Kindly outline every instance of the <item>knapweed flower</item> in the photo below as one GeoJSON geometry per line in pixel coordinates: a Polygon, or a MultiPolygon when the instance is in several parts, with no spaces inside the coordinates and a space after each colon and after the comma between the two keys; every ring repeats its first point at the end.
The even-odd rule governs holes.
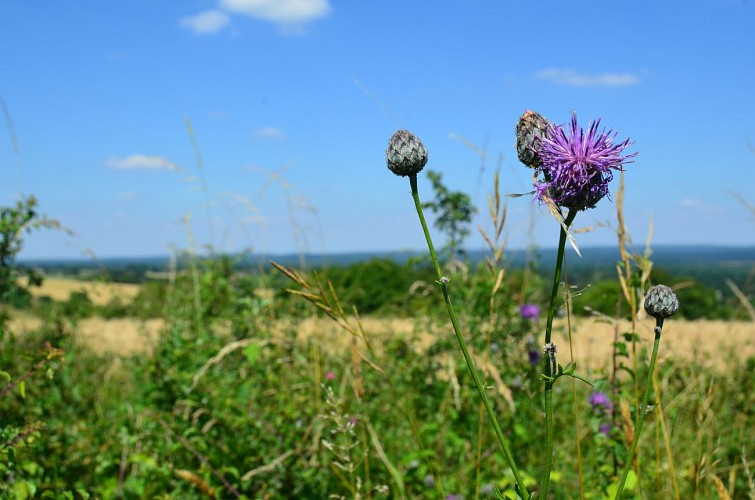
{"type": "Polygon", "coordinates": [[[386,153],[386,159],[388,168],[395,174],[401,176],[415,175],[421,171],[428,161],[428,153],[421,140],[407,130],[399,130],[393,134],[389,141],[386,153]]]}
{"type": "Polygon", "coordinates": [[[664,319],[673,315],[679,308],[679,300],[669,286],[663,285],[656,285],[649,290],[644,303],[644,308],[649,315],[657,319],[664,319]]]}
{"type": "Polygon", "coordinates": [[[552,126],[548,120],[538,113],[531,110],[526,110],[519,120],[516,127],[516,148],[518,157],[523,164],[531,168],[536,168],[541,164],[541,160],[539,152],[541,141],[548,131],[552,126]]]}
{"type": "Polygon", "coordinates": [[[601,423],[599,426],[599,431],[600,433],[606,435],[604,436],[609,436],[611,431],[611,427],[610,424],[606,423],[601,423]]]}
{"type": "Polygon", "coordinates": [[[604,408],[609,411],[613,408],[612,403],[609,397],[605,393],[601,392],[593,392],[588,398],[588,402],[592,407],[594,409],[604,408]]]}
{"type": "Polygon", "coordinates": [[[541,140],[538,152],[541,162],[538,170],[544,178],[535,182],[537,197],[544,202],[548,197],[559,206],[575,210],[583,210],[594,207],[601,199],[609,194],[608,185],[613,178],[613,170],[622,171],[624,163],[629,163],[636,153],[624,156],[623,151],[630,143],[628,139],[618,143],[613,143],[618,132],[599,130],[600,119],[588,124],[587,132],[578,126],[576,113],[568,126],[550,127],[541,140]]]}
{"type": "Polygon", "coordinates": [[[534,304],[525,304],[519,307],[519,311],[522,318],[530,320],[533,320],[538,318],[540,314],[540,310],[538,306],[534,304]]]}
{"type": "Polygon", "coordinates": [[[325,378],[328,380],[332,380],[335,379],[335,376],[334,372],[330,371],[329,371],[325,374],[325,378]]]}

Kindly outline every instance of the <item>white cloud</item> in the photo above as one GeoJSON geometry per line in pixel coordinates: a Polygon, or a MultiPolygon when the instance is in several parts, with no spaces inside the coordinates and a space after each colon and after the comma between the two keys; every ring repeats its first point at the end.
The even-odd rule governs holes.
{"type": "Polygon", "coordinates": [[[278,127],[270,126],[266,126],[268,127],[263,127],[255,131],[253,134],[255,138],[259,139],[275,141],[280,141],[285,139],[285,135],[282,129],[278,127]]]}
{"type": "Polygon", "coordinates": [[[105,165],[110,168],[120,170],[152,170],[161,169],[182,171],[183,169],[174,163],[161,156],[155,156],[135,154],[124,158],[110,157],[105,161],[105,165]]]}
{"type": "Polygon", "coordinates": [[[552,83],[562,85],[593,87],[594,86],[614,87],[623,86],[630,86],[639,84],[640,80],[637,75],[630,73],[603,73],[593,74],[581,73],[569,68],[549,68],[540,71],[534,74],[535,78],[546,80],[552,83]]]}
{"type": "Polygon", "coordinates": [[[299,25],[327,15],[331,9],[328,0],[220,0],[220,5],[228,11],[246,15],[255,18],[268,21],[285,26],[299,25]]]}
{"type": "Polygon", "coordinates": [[[684,207],[702,207],[703,205],[703,201],[698,199],[692,198],[685,198],[681,200],[681,205],[684,207]]]}
{"type": "Polygon", "coordinates": [[[227,13],[217,10],[208,10],[199,13],[193,16],[187,16],[180,18],[179,23],[180,25],[189,29],[196,34],[209,34],[218,32],[228,25],[230,18],[227,13]]]}

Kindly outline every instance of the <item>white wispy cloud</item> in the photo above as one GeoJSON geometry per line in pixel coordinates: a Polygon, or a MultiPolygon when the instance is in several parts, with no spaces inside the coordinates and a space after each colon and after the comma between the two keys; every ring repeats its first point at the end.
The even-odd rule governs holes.
{"type": "Polygon", "coordinates": [[[702,200],[694,198],[685,198],[680,201],[681,206],[686,207],[702,207],[704,204],[702,200]]]}
{"type": "Polygon", "coordinates": [[[157,170],[159,169],[184,171],[181,167],[165,158],[160,156],[143,155],[139,154],[135,154],[122,158],[111,156],[105,161],[105,165],[109,168],[120,170],[157,170]]]}
{"type": "Polygon", "coordinates": [[[186,16],[179,19],[179,24],[184,27],[189,29],[197,34],[210,34],[218,32],[227,26],[230,21],[230,16],[224,12],[217,10],[207,10],[192,16],[186,16]]]}
{"type": "Polygon", "coordinates": [[[278,127],[271,126],[267,126],[258,129],[254,131],[253,136],[258,139],[268,140],[275,141],[280,141],[285,139],[285,135],[282,129],[278,127]]]}
{"type": "Polygon", "coordinates": [[[283,27],[288,27],[301,25],[325,16],[330,12],[331,8],[328,0],[220,0],[220,6],[228,11],[275,23],[283,27]]]}
{"type": "Polygon", "coordinates": [[[627,72],[619,73],[598,73],[594,74],[582,73],[570,68],[548,68],[534,73],[535,78],[546,80],[554,84],[576,86],[590,87],[599,86],[608,87],[631,86],[639,84],[640,80],[638,76],[632,73],[627,72]]]}

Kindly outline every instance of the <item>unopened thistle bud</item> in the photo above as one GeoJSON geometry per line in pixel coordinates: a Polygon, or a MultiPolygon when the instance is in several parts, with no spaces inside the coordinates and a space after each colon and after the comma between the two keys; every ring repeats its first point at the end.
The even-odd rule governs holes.
{"type": "Polygon", "coordinates": [[[541,163],[541,158],[539,152],[541,140],[546,134],[551,125],[543,116],[536,112],[527,109],[520,118],[516,127],[516,147],[518,156],[521,162],[527,166],[533,168],[537,168],[541,163]]]}
{"type": "Polygon", "coordinates": [[[428,153],[420,139],[407,130],[399,130],[393,134],[389,141],[386,153],[386,159],[388,168],[395,174],[401,176],[415,175],[421,171],[428,161],[428,153]]]}
{"type": "Polygon", "coordinates": [[[557,352],[557,348],[555,344],[553,343],[546,343],[544,347],[544,353],[549,356],[554,357],[557,352]]]}
{"type": "Polygon", "coordinates": [[[657,319],[664,319],[669,317],[676,313],[679,307],[679,300],[669,286],[663,285],[656,285],[649,290],[644,303],[645,311],[651,316],[657,319]]]}

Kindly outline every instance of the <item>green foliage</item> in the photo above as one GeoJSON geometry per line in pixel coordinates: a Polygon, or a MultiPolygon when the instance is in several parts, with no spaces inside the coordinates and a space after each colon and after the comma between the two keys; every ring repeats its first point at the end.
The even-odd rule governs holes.
{"type": "MultiPolygon", "coordinates": [[[[346,332],[300,337],[295,322],[274,327],[276,318],[309,318],[315,310],[305,301],[272,292],[297,287],[277,274],[263,275],[240,271],[235,260],[223,256],[196,262],[198,275],[179,271],[169,280],[148,282],[132,304],[112,303],[99,312],[164,319],[165,327],[150,354],[124,358],[97,356],[74,341],[78,320],[98,311],[84,293],[72,295],[68,302],[38,301],[46,310],[44,327],[21,338],[10,332],[0,338],[0,388],[18,383],[0,399],[0,494],[9,497],[113,498],[204,498],[211,492],[217,497],[326,498],[330,495],[384,497],[399,494],[399,483],[409,498],[444,498],[455,493],[492,499],[496,489],[511,496],[514,482],[488,427],[479,425],[478,399],[447,324],[434,321],[431,307],[439,292],[429,269],[380,260],[314,272],[323,284],[330,280],[344,308],[354,304],[378,314],[414,317],[417,332],[430,332],[433,342],[421,348],[413,336],[369,339],[381,348],[363,355],[371,362],[355,362],[353,338],[346,332]],[[64,350],[66,354],[46,361],[46,342],[64,350]],[[478,476],[477,436],[482,439],[478,476]],[[355,391],[357,379],[364,393],[355,391]]],[[[491,361],[481,374],[521,469],[536,472],[541,462],[535,444],[543,440],[540,367],[529,365],[527,351],[535,348],[541,322],[522,318],[517,307],[524,301],[543,304],[542,278],[525,271],[507,271],[499,290],[485,265],[449,274],[475,357],[491,361]]],[[[723,376],[670,359],[657,369],[665,400],[674,399],[666,410],[682,497],[707,497],[714,493],[702,466],[715,462],[717,468],[740,467],[743,443],[753,427],[751,375],[754,361],[732,366],[723,376]],[[691,469],[697,480],[685,479],[691,469]]],[[[632,332],[620,337],[617,359],[621,368],[615,387],[609,374],[591,373],[600,390],[611,395],[616,413],[595,410],[586,402],[591,388],[576,380],[586,498],[604,498],[616,482],[616,464],[624,460],[625,438],[617,400],[632,400],[635,380],[645,381],[646,365],[632,363],[632,332]],[[607,435],[600,425],[611,423],[607,435]]],[[[574,444],[570,380],[556,380],[556,453],[552,489],[556,498],[567,497],[577,491],[574,444]]],[[[655,491],[657,481],[668,484],[667,462],[657,462],[651,431],[642,442],[643,469],[632,492],[655,491]]],[[[614,315],[620,289],[606,285],[602,291],[608,314],[614,315]]],[[[740,474],[733,483],[734,497],[747,495],[748,483],[740,474]]],[[[574,299],[581,300],[603,285],[596,284],[574,299]]],[[[601,295],[595,295],[586,303],[599,304],[601,295]]]]}
{"type": "Polygon", "coordinates": [[[463,242],[470,233],[470,225],[476,210],[469,195],[460,191],[450,191],[442,182],[442,173],[427,170],[427,178],[431,182],[434,193],[434,200],[422,204],[422,208],[431,210],[436,215],[435,225],[447,238],[445,249],[451,259],[455,259],[458,252],[463,250],[463,242]]]}
{"type": "Polygon", "coordinates": [[[16,255],[23,249],[23,234],[44,227],[59,227],[58,223],[36,213],[37,201],[34,196],[22,197],[13,207],[0,207],[0,303],[14,301],[18,289],[17,280],[19,276],[26,275],[30,285],[37,286],[41,284],[41,276],[33,270],[18,268],[15,264],[16,255]]]}
{"type": "MultiPolygon", "coordinates": [[[[543,305],[548,289],[534,266],[517,272],[504,267],[502,232],[506,217],[496,185],[489,204],[495,229],[487,241],[492,255],[477,267],[458,259],[476,210],[467,194],[447,189],[440,173],[428,171],[435,199],[422,205],[435,214],[435,227],[447,236],[448,274],[436,284],[434,269],[415,262],[406,265],[384,259],[301,273],[276,267],[283,275],[242,266],[243,257],[216,255],[201,259],[187,251],[166,274],[161,266],[120,264],[108,278],[143,285],[136,299],[96,306],[85,292],[75,292],[64,302],[32,297],[27,288],[41,284],[41,274],[15,264],[26,234],[41,228],[61,228],[57,222],[38,214],[35,197],[22,197],[13,207],[0,207],[0,365],[0,498],[459,498],[514,498],[516,482],[534,490],[536,480],[525,472],[540,468],[543,442],[552,435],[542,427],[542,382],[555,386],[555,458],[551,492],[555,498],[614,498],[619,467],[632,464],[626,444],[638,415],[637,390],[649,378],[646,347],[635,332],[616,333],[612,372],[589,373],[597,389],[610,396],[611,406],[589,404],[590,385],[562,351],[550,378],[541,374],[540,320],[519,314],[522,303],[543,305]],[[108,318],[161,318],[164,328],[149,352],[130,357],[94,354],[76,340],[79,322],[96,314],[108,318]],[[438,322],[439,287],[448,278],[454,290],[452,308],[460,313],[478,373],[463,362],[446,321],[438,322]],[[415,332],[430,332],[431,340],[410,336],[373,339],[363,328],[355,314],[413,318],[415,332]],[[516,480],[485,420],[469,376],[479,377],[524,476],[516,480]],[[30,309],[44,321],[40,328],[20,335],[8,329],[6,306],[30,309]],[[327,314],[340,329],[335,333],[315,332],[304,338],[295,321],[327,314]],[[164,278],[145,279],[147,270],[161,271],[164,278]],[[582,444],[579,466],[575,457],[574,442],[582,444]],[[571,409],[563,402],[568,392],[573,399],[571,409]]],[[[651,408],[656,440],[645,435],[637,473],[630,471],[625,495],[694,498],[712,497],[716,487],[710,479],[728,470],[729,491],[736,498],[754,495],[745,448],[755,423],[752,399],[754,360],[731,364],[723,375],[669,356],[658,367],[657,397],[672,404],[651,408]],[[661,437],[673,441],[664,448],[670,458],[661,457],[661,437]]],[[[612,318],[634,317],[650,281],[673,285],[682,304],[680,315],[689,318],[732,318],[733,310],[722,292],[709,285],[725,279],[720,269],[707,274],[708,280],[672,277],[653,267],[648,254],[628,255],[622,241],[619,281],[606,276],[570,274],[582,283],[570,291],[577,314],[599,312],[612,318]]],[[[102,279],[103,268],[65,269],[83,279],[102,279]]]]}

